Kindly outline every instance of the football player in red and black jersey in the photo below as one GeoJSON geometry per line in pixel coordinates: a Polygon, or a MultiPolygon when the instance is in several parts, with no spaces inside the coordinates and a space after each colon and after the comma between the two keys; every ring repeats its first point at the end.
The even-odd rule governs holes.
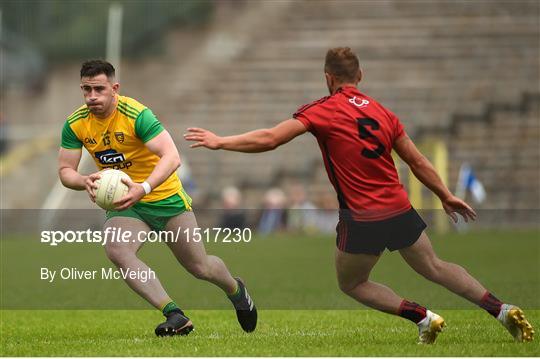
{"type": "Polygon", "coordinates": [[[324,70],[330,95],[299,108],[291,118],[270,129],[261,129],[234,136],[221,137],[202,128],[189,128],[184,139],[196,142],[190,146],[245,152],[260,152],[272,150],[309,131],[315,136],[320,147],[328,176],[337,193],[340,209],[340,218],[337,226],[336,251],[335,259],[339,285],[343,292],[365,305],[384,312],[401,316],[416,323],[419,329],[419,343],[433,343],[445,324],[443,318],[418,304],[398,296],[392,289],[369,280],[369,274],[384,250],[398,250],[406,262],[419,274],[478,305],[500,321],[518,341],[531,341],[534,332],[520,308],[502,302],[487,290],[461,266],[444,261],[437,257],[425,232],[426,224],[411,205],[405,190],[400,182],[391,154],[392,149],[407,163],[416,177],[440,198],[445,211],[456,223],[458,213],[467,221],[476,219],[476,213],[468,204],[453,195],[444,184],[432,165],[418,150],[406,133],[398,117],[372,98],[361,92],[357,86],[363,76],[357,56],[347,47],[328,49],[324,70]]]}

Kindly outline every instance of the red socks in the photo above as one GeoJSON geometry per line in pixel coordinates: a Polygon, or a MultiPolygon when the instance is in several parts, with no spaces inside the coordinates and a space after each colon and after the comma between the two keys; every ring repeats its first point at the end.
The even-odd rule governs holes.
{"type": "Polygon", "coordinates": [[[426,308],[414,302],[411,302],[404,299],[401,303],[398,311],[398,315],[402,317],[410,320],[417,324],[426,317],[426,308]]]}
{"type": "Polygon", "coordinates": [[[503,304],[499,299],[494,296],[488,291],[486,291],[486,292],[482,298],[480,304],[478,305],[496,318],[500,312],[502,304],[503,304]]]}

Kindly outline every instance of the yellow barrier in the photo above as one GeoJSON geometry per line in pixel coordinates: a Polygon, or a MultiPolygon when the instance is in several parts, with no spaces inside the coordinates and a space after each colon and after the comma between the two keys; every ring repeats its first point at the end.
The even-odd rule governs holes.
{"type": "MultiPolygon", "coordinates": [[[[404,165],[407,169],[407,186],[410,202],[417,209],[425,209],[434,210],[434,227],[436,232],[441,233],[447,232],[449,228],[449,224],[447,216],[442,209],[442,205],[438,197],[426,189],[423,185],[414,175],[404,162],[393,152],[394,161],[398,170],[402,178],[402,169],[404,165]],[[432,198],[427,205],[424,202],[424,194],[429,192],[428,197],[432,198]]],[[[431,139],[418,144],[419,150],[430,160],[443,181],[448,186],[448,148],[444,141],[437,139],[431,139]]],[[[405,179],[400,178],[401,182],[405,184],[405,179]]]]}
{"type": "Polygon", "coordinates": [[[19,166],[36,155],[56,145],[58,140],[54,136],[34,139],[19,145],[0,158],[0,178],[8,175],[19,166]]]}

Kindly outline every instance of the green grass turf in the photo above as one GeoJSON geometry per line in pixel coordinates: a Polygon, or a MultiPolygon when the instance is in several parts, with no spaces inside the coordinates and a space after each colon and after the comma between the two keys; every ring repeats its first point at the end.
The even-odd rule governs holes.
{"type": "MultiPolygon", "coordinates": [[[[162,319],[157,311],[2,311],[1,356],[536,356],[540,355],[540,347],[537,340],[531,343],[515,343],[505,329],[487,314],[479,310],[443,310],[439,312],[447,319],[448,326],[433,346],[416,345],[416,327],[406,320],[370,310],[271,310],[261,311],[258,330],[251,334],[243,333],[237,324],[232,310],[195,310],[189,312],[197,329],[187,337],[158,338],[153,335],[154,325],[162,319]]],[[[540,310],[530,310],[526,313],[533,325],[540,325],[540,310]]]]}
{"type": "MultiPolygon", "coordinates": [[[[287,234],[254,239],[249,244],[211,243],[206,246],[208,253],[220,256],[234,274],[243,278],[260,309],[358,309],[357,303],[340,292],[337,286],[334,264],[334,236],[312,236],[287,234]]],[[[137,296],[120,280],[55,280],[52,284],[40,279],[40,267],[46,267],[57,270],[63,267],[96,270],[112,267],[100,244],[66,244],[53,247],[40,243],[38,234],[34,237],[16,238],[4,237],[0,242],[0,297],[1,309],[148,309],[148,304],[137,296]]],[[[540,231],[486,231],[432,236],[433,246],[441,258],[462,265],[496,295],[505,301],[518,304],[525,309],[540,309],[540,231]]],[[[215,286],[194,278],[179,265],[165,244],[147,243],[139,252],[141,257],[155,272],[170,296],[184,308],[195,309],[228,309],[229,303],[215,286]]],[[[371,279],[388,285],[400,295],[435,309],[470,309],[474,306],[443,288],[426,280],[409,268],[397,252],[386,252],[372,271],[371,279]]]]}
{"type": "MultiPolygon", "coordinates": [[[[174,259],[164,244],[146,244],[140,252],[141,256],[156,272],[169,293],[189,314],[196,326],[196,331],[186,338],[155,338],[152,329],[163,319],[157,311],[112,309],[145,309],[149,306],[120,280],[89,280],[45,282],[39,279],[40,267],[60,268],[66,266],[91,269],[110,266],[101,247],[93,244],[50,247],[39,242],[38,236],[20,237],[5,235],[0,242],[1,355],[68,356],[381,356],[540,356],[538,342],[518,345],[493,318],[467,302],[419,276],[406,265],[398,253],[385,253],[372,273],[372,279],[387,284],[399,294],[427,306],[445,317],[449,326],[435,346],[423,347],[416,344],[416,328],[406,320],[368,310],[341,293],[337,287],[333,262],[334,244],[333,236],[311,236],[277,235],[265,239],[255,238],[251,243],[242,245],[216,244],[207,245],[208,252],[222,257],[234,274],[241,275],[247,282],[249,290],[261,311],[259,329],[250,336],[241,332],[226,297],[211,284],[193,279],[174,259]]],[[[433,247],[442,258],[462,265],[503,300],[522,306],[534,327],[540,326],[540,238],[538,230],[524,231],[483,231],[432,237],[433,247]]]]}

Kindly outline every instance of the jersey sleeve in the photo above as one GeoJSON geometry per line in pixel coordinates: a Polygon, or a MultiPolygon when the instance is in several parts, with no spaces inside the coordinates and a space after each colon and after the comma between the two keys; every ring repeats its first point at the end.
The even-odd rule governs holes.
{"type": "Polygon", "coordinates": [[[394,137],[394,141],[405,135],[406,135],[406,133],[403,125],[399,119],[400,118],[395,117],[395,126],[394,133],[395,133],[394,137]]]}
{"type": "Polygon", "coordinates": [[[406,134],[405,130],[403,125],[397,116],[393,113],[387,110],[387,113],[390,117],[392,125],[392,143],[395,143],[395,141],[406,134]]]}
{"type": "Polygon", "coordinates": [[[299,120],[306,128],[310,132],[318,138],[323,138],[327,135],[330,122],[333,115],[333,111],[331,107],[328,103],[327,98],[323,98],[310,104],[302,106],[293,114],[293,118],[299,120]]]}
{"type": "Polygon", "coordinates": [[[301,111],[301,108],[298,110],[293,114],[293,118],[299,120],[306,128],[309,132],[313,132],[313,127],[309,117],[305,114],[307,113],[301,111]]]}
{"type": "Polygon", "coordinates": [[[63,128],[62,132],[61,141],[61,146],[62,148],[71,149],[78,149],[82,148],[83,144],[82,142],[76,135],[67,121],[66,121],[63,128]]]}
{"type": "Polygon", "coordinates": [[[165,129],[150,109],[147,108],[140,113],[135,122],[135,132],[138,137],[145,143],[149,141],[161,133],[165,129]]]}

